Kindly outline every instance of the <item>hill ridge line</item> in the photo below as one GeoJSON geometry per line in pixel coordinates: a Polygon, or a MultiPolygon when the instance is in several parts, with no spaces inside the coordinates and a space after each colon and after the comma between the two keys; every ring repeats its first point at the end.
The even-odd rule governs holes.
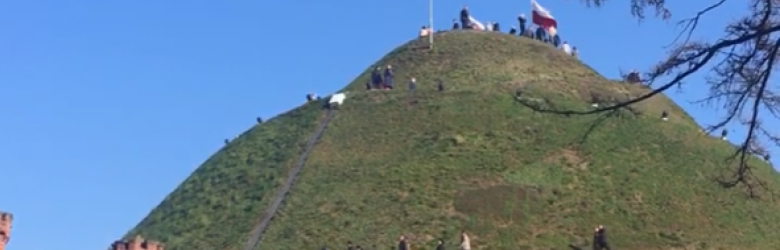
{"type": "Polygon", "coordinates": [[[316,131],[308,141],[303,152],[301,154],[297,163],[289,173],[286,182],[264,214],[263,218],[253,229],[250,234],[250,237],[242,250],[252,250],[257,247],[260,242],[262,235],[266,229],[286,198],[295,181],[302,170],[309,155],[324,132],[332,117],[333,111],[332,109],[328,109],[326,115],[320,123],[316,131]]]}

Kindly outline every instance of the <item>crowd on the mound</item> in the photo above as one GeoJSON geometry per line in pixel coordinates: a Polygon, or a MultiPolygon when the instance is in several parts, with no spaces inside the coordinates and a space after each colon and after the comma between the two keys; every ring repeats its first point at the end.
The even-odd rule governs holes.
{"type": "MultiPolygon", "coordinates": [[[[531,38],[551,45],[562,50],[568,54],[577,57],[578,52],[577,47],[572,46],[561,38],[554,27],[544,27],[540,25],[529,24],[524,14],[520,14],[517,18],[518,27],[513,26],[508,30],[508,34],[531,38]]],[[[453,19],[452,30],[473,30],[493,32],[501,32],[500,24],[498,22],[490,21],[483,24],[476,21],[471,17],[468,7],[464,6],[460,13],[460,19],[453,19]]],[[[429,26],[422,26],[418,36],[422,37],[426,37],[434,34],[434,32],[429,26]]]]}
{"type": "MultiPolygon", "coordinates": [[[[592,249],[595,250],[612,250],[607,242],[606,229],[603,225],[598,225],[594,231],[592,243],[592,249]]],[[[469,235],[463,230],[460,235],[460,242],[458,245],[458,250],[471,250],[471,241],[469,235]]],[[[411,250],[412,248],[410,241],[406,236],[402,235],[399,239],[395,250],[411,250]]],[[[346,250],[364,250],[363,246],[354,244],[352,241],[348,241],[346,250]]],[[[442,238],[437,239],[437,244],[435,250],[446,250],[445,240],[442,238]]],[[[324,246],[320,250],[329,250],[328,246],[324,246]]],[[[379,249],[375,245],[371,249],[379,249]]]]}

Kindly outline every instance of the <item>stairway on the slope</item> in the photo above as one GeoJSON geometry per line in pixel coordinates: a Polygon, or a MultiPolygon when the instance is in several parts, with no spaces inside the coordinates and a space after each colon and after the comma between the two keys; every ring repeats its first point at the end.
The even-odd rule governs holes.
{"type": "Polygon", "coordinates": [[[305,146],[303,153],[300,156],[297,163],[290,171],[286,181],[275,197],[271,204],[263,215],[262,219],[251,231],[249,239],[242,250],[252,250],[257,247],[264,231],[266,230],[275,214],[279,209],[294,184],[297,177],[303,168],[308,157],[308,156],[322,135],[332,116],[334,110],[327,109],[325,117],[320,123],[317,129],[305,146]]]}

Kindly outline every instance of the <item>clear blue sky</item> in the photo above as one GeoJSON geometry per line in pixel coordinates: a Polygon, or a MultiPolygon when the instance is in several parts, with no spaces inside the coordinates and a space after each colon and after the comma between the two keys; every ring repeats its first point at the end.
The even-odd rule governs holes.
{"type": "MultiPolygon", "coordinates": [[[[300,3],[277,1],[230,1],[174,0],[100,1],[4,0],[0,5],[0,116],[5,120],[0,125],[0,210],[15,212],[16,222],[8,250],[59,249],[69,250],[102,249],[135,225],[202,162],[223,145],[223,138],[232,137],[253,125],[256,116],[268,118],[302,104],[306,92],[330,93],[340,88],[391,49],[416,36],[419,27],[427,22],[426,1],[308,1],[300,3]]],[[[577,1],[539,0],[558,20],[562,37],[580,48],[581,59],[607,76],[616,77],[619,69],[646,68],[664,56],[662,46],[673,40],[673,26],[654,18],[640,25],[629,15],[627,2],[614,1],[604,9],[589,9],[577,1]]],[[[528,0],[466,1],[476,19],[500,21],[506,29],[520,12],[530,13],[528,0]]],[[[719,117],[713,108],[691,107],[687,102],[703,95],[706,89],[694,80],[684,94],[671,94],[701,122],[713,122],[719,117]]],[[[737,0],[711,14],[700,28],[700,37],[713,37],[722,30],[723,23],[746,6],[737,0]]],[[[464,2],[438,1],[435,14],[436,26],[448,27],[464,2]]],[[[672,1],[676,17],[688,16],[709,1],[672,1]]]]}

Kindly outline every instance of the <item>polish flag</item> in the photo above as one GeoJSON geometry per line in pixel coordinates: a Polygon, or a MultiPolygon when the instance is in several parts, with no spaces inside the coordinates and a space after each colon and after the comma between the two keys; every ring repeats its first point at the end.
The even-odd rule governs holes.
{"type": "Polygon", "coordinates": [[[550,12],[537,3],[536,0],[531,0],[532,14],[532,22],[537,25],[538,25],[548,31],[551,27],[557,29],[557,22],[554,18],[550,13],[550,12]]]}

